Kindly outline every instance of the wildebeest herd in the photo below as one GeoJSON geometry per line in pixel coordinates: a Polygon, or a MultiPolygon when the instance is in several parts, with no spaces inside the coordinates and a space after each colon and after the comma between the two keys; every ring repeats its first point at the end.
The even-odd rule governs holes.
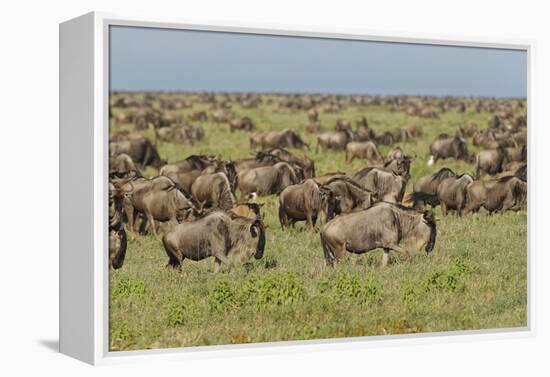
{"type": "Polygon", "coordinates": [[[213,256],[217,272],[224,264],[230,269],[236,268],[228,257],[232,252],[259,259],[270,250],[270,228],[265,226],[264,198],[277,196],[278,222],[283,230],[303,221],[306,231],[319,233],[321,244],[319,252],[330,266],[347,252],[359,254],[375,249],[384,249],[382,265],[387,264],[390,249],[406,256],[416,250],[432,251],[436,245],[438,222],[432,209],[440,205],[443,218],[452,210],[462,217],[482,210],[489,214],[525,210],[527,203],[527,120],[525,100],[358,96],[302,95],[265,96],[251,93],[218,94],[196,93],[187,97],[165,93],[114,93],[111,100],[109,198],[110,266],[115,269],[123,267],[128,245],[127,232],[156,235],[166,251],[167,266],[181,269],[185,259],[197,261],[213,256]],[[237,150],[239,156],[189,153],[184,159],[174,159],[159,152],[162,143],[176,144],[180,155],[189,147],[203,144],[215,149],[213,135],[206,132],[200,122],[210,122],[222,132],[238,133],[248,141],[249,150],[237,150]],[[454,133],[441,133],[432,139],[425,157],[407,151],[406,146],[424,138],[423,118],[435,121],[446,112],[490,114],[485,124],[457,123],[454,133]],[[270,129],[269,113],[255,119],[249,116],[240,116],[233,109],[258,109],[267,104],[275,111],[292,112],[305,126],[288,125],[283,129],[270,129]],[[401,112],[415,120],[415,124],[383,128],[370,126],[369,109],[373,106],[383,106],[390,112],[401,112]],[[310,153],[341,155],[345,157],[345,165],[331,172],[320,168],[310,153]],[[466,163],[469,171],[457,171],[442,165],[430,175],[411,177],[411,164],[428,168],[452,160],[466,163]],[[331,125],[321,121],[324,114],[336,115],[348,106],[361,109],[361,116],[356,119],[339,118],[331,125]],[[351,173],[348,168],[353,162],[361,161],[362,167],[351,173]],[[381,145],[389,150],[381,154],[381,145]],[[192,110],[198,103],[201,110],[192,110]],[[472,146],[480,150],[474,154],[472,146]]]}

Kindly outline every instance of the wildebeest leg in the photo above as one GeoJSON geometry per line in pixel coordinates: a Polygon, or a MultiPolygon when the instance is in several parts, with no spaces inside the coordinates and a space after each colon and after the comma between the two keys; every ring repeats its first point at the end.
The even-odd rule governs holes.
{"type": "Polygon", "coordinates": [[[220,265],[222,263],[228,266],[228,267],[230,271],[233,270],[233,265],[229,259],[222,250],[219,252],[213,253],[213,255],[216,259],[220,261],[220,265]]]}
{"type": "Polygon", "coordinates": [[[385,248],[383,249],[382,266],[382,267],[386,267],[388,263],[390,250],[391,249],[385,248]]]}
{"type": "Polygon", "coordinates": [[[141,215],[141,221],[142,219],[139,229],[139,234],[143,235],[146,234],[147,224],[147,219],[142,213],[141,215]]]}
{"type": "Polygon", "coordinates": [[[286,213],[282,207],[279,207],[279,219],[282,231],[286,227],[288,228],[289,226],[289,222],[286,213]]]}
{"type": "Polygon", "coordinates": [[[220,271],[221,267],[221,263],[222,263],[220,259],[217,258],[215,258],[214,264],[215,262],[214,273],[218,273],[220,271]]]}
{"type": "Polygon", "coordinates": [[[440,204],[443,217],[444,216],[448,215],[447,214],[447,207],[445,203],[446,202],[441,201],[440,204]]]}
{"type": "Polygon", "coordinates": [[[146,217],[151,229],[154,236],[158,236],[155,221],[151,212],[149,211],[147,211],[146,217]]]}
{"type": "Polygon", "coordinates": [[[313,223],[312,216],[311,212],[308,211],[306,214],[306,230],[308,230],[313,231],[314,229],[313,223]]]}
{"type": "Polygon", "coordinates": [[[391,249],[402,254],[403,255],[408,259],[412,258],[411,257],[410,253],[406,250],[400,246],[396,244],[395,244],[390,247],[390,249],[391,249]]]}

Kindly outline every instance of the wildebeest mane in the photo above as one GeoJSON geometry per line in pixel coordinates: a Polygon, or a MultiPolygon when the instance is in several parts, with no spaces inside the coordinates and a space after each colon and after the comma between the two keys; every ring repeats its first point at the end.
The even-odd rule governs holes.
{"type": "Polygon", "coordinates": [[[432,175],[430,181],[431,182],[435,181],[433,180],[438,180],[453,176],[456,176],[456,172],[455,174],[450,168],[444,167],[437,172],[433,174],[432,175]]]}

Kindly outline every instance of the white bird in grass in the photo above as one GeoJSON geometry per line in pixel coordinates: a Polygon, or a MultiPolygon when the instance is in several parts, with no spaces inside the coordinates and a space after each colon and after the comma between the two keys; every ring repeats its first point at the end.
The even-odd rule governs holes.
{"type": "Polygon", "coordinates": [[[432,155],[431,154],[427,163],[428,166],[430,166],[434,165],[435,161],[434,160],[434,156],[432,155]]]}

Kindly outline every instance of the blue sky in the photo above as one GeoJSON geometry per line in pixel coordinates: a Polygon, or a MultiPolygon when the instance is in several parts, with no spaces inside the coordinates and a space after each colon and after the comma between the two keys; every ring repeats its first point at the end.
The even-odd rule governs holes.
{"type": "Polygon", "coordinates": [[[240,91],[400,95],[401,94],[509,97],[527,97],[527,56],[526,51],[343,40],[194,31],[111,26],[111,90],[240,91]]]}

